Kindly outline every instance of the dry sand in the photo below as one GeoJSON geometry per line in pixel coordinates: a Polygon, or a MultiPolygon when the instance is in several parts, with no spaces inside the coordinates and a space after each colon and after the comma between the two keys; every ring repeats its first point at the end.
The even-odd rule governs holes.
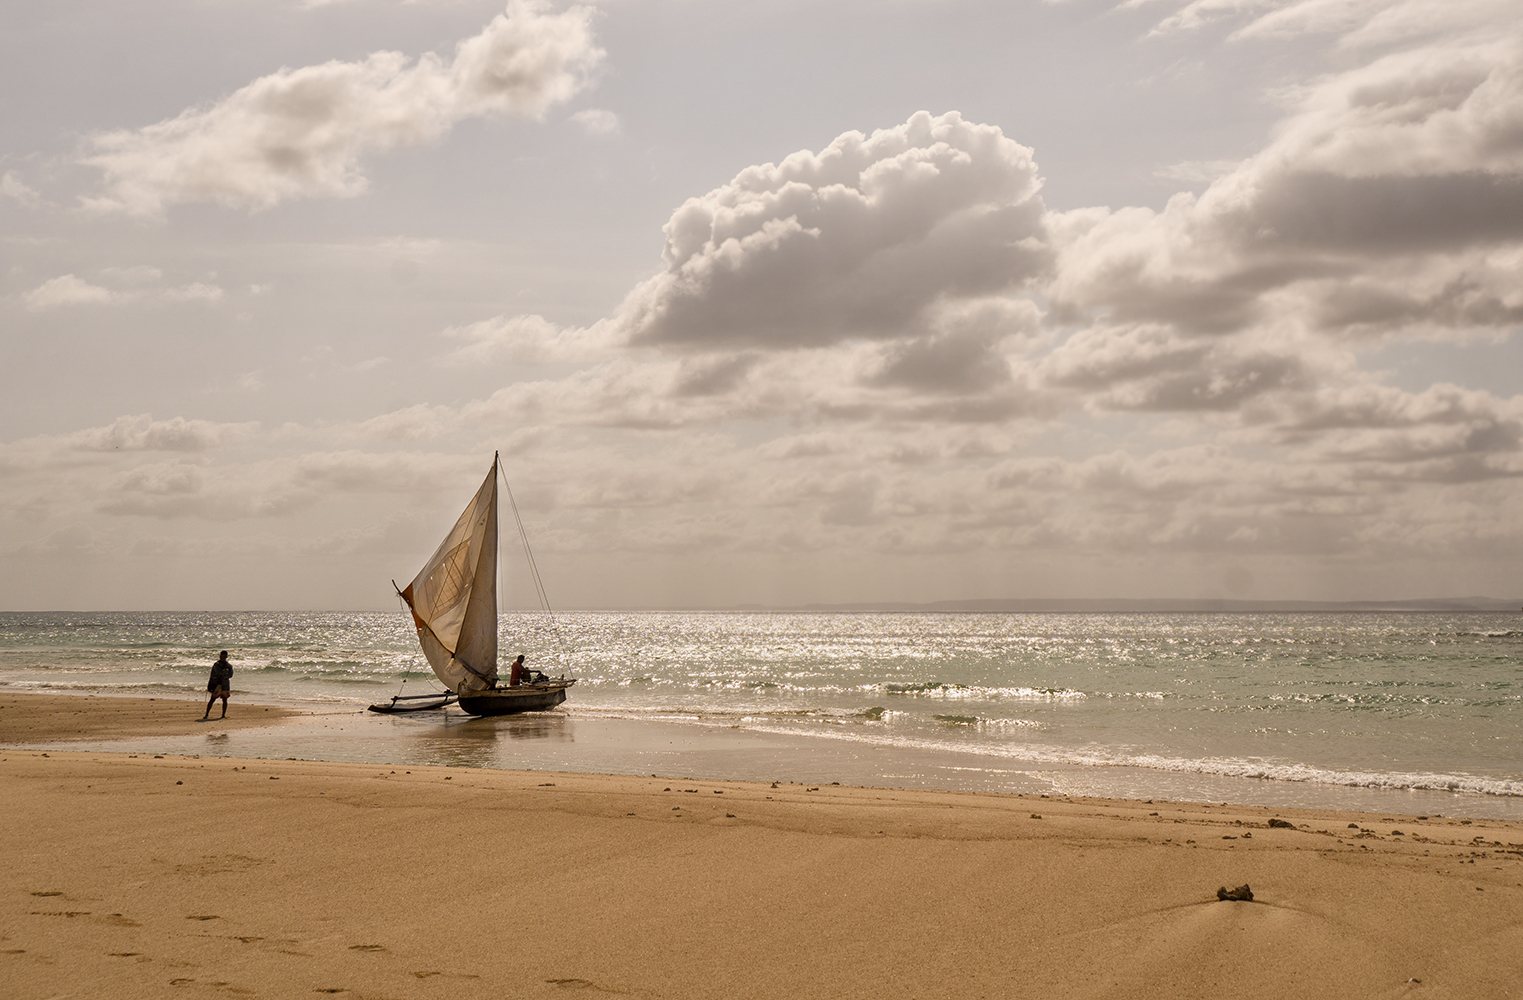
{"type": "MultiPolygon", "coordinates": [[[[71,752],[60,742],[47,750],[0,750],[4,867],[0,880],[0,990],[7,998],[334,995],[359,998],[644,997],[1008,997],[1523,998],[1523,826],[1499,822],[1196,805],[436,768],[71,752]],[[1218,902],[1215,890],[1250,883],[1255,902],[1218,902]],[[1296,826],[1267,828],[1271,816],[1296,826]]],[[[9,725],[0,725],[0,743],[38,741],[9,725]]]]}

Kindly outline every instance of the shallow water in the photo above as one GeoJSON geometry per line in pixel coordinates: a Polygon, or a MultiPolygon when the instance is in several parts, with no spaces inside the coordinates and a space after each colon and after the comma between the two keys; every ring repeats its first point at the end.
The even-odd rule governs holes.
{"type": "Polygon", "coordinates": [[[231,733],[220,744],[195,736],[189,752],[515,767],[1166,798],[1523,818],[1523,632],[1516,614],[855,614],[617,613],[503,617],[501,645],[548,672],[580,678],[565,707],[540,719],[469,720],[457,711],[396,720],[361,713],[364,704],[436,687],[400,614],[11,614],[0,615],[0,689],[182,695],[199,691],[218,648],[233,650],[235,699],[297,705],[332,714],[254,735],[231,733]]]}

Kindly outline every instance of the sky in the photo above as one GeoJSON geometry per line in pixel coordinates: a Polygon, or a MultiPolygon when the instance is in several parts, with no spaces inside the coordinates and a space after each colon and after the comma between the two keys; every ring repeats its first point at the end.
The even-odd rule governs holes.
{"type": "MultiPolygon", "coordinates": [[[[464,0],[53,0],[0,11],[0,565],[0,610],[386,609],[446,533],[499,453],[552,604],[569,609],[1081,597],[1366,600],[1523,595],[1523,25],[1513,0],[617,0],[579,4],[464,0]]],[[[525,575],[507,569],[503,603],[533,605],[525,575]]]]}

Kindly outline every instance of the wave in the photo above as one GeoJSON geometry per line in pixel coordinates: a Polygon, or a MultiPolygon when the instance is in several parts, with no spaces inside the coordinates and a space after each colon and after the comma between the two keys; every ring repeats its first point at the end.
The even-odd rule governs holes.
{"type": "MultiPolygon", "coordinates": [[[[1077,749],[1021,744],[971,743],[889,733],[875,727],[822,726],[808,731],[785,724],[781,717],[751,713],[734,723],[752,731],[791,736],[804,735],[880,746],[993,758],[1037,764],[1106,768],[1129,767],[1164,772],[1397,791],[1417,790],[1523,798],[1523,780],[1457,773],[1385,772],[1320,767],[1312,764],[1272,761],[1259,758],[1206,757],[1190,758],[1089,747],[1077,749]]],[[[653,713],[579,709],[569,714],[622,718],[658,718],[663,721],[712,725],[717,720],[712,713],[682,712],[659,715],[653,713]]],[[[1046,728],[1043,724],[1025,720],[992,720],[950,715],[933,717],[952,728],[1046,728]]]]}
{"type": "Polygon", "coordinates": [[[28,693],[62,692],[67,693],[89,693],[125,696],[138,696],[154,694],[205,696],[204,686],[191,686],[164,681],[152,681],[103,684],[87,681],[23,681],[0,682],[0,690],[28,693]]]}
{"type": "Polygon", "coordinates": [[[928,681],[916,684],[885,684],[881,689],[885,694],[944,698],[990,700],[1012,700],[1034,702],[1070,701],[1088,698],[1084,692],[1066,688],[996,687],[928,681]]]}

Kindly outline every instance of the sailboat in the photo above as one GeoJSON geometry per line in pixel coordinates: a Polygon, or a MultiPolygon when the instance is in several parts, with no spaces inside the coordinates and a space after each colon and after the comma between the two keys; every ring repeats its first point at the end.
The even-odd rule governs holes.
{"type": "MultiPolygon", "coordinates": [[[[389,713],[439,708],[455,703],[470,715],[491,716],[549,709],[563,702],[575,679],[549,678],[531,670],[526,677],[511,676],[508,683],[499,683],[497,645],[498,482],[501,462],[496,454],[486,479],[439,547],[405,589],[393,587],[410,610],[424,656],[447,691],[427,695],[395,696],[389,704],[371,705],[370,711],[389,713]]],[[[525,552],[543,604],[543,590],[525,539],[525,552]]]]}

